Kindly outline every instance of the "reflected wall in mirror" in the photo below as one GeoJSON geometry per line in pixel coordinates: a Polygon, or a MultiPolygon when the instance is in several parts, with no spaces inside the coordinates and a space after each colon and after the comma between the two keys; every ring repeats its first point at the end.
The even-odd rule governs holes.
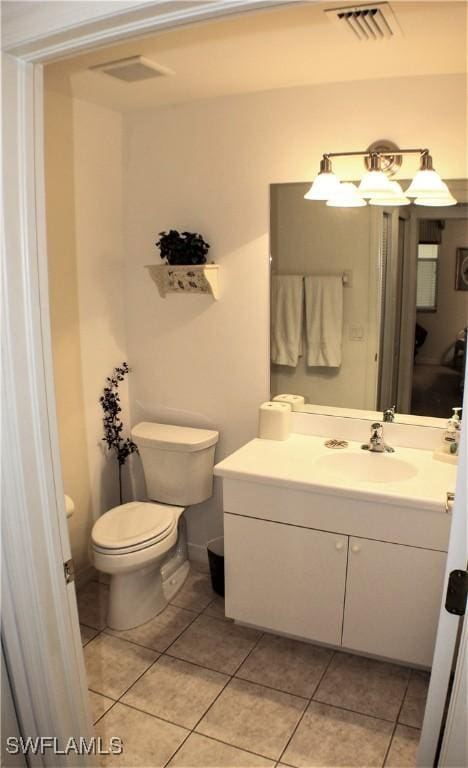
{"type": "Polygon", "coordinates": [[[457,206],[442,208],[424,206],[340,208],[328,207],[324,202],[303,200],[311,183],[273,184],[270,189],[271,215],[271,397],[284,393],[304,395],[309,410],[326,411],[328,407],[380,411],[395,405],[398,413],[447,418],[453,407],[462,406],[462,387],[467,345],[468,293],[456,288],[456,251],[468,245],[468,189],[466,181],[451,181],[448,186],[460,202],[457,206]]]}

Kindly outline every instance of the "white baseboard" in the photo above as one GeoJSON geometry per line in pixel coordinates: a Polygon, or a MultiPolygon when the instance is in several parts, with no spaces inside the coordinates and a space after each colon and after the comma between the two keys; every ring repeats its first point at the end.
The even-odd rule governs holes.
{"type": "Polygon", "coordinates": [[[188,552],[189,560],[203,565],[208,567],[208,557],[206,545],[200,545],[188,543],[188,552]]]}

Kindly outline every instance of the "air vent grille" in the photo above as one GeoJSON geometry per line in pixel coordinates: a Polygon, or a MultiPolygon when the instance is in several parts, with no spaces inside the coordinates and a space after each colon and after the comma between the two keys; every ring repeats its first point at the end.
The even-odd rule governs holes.
{"type": "Polygon", "coordinates": [[[344,29],[350,32],[354,38],[360,41],[375,41],[393,38],[401,34],[401,30],[389,2],[378,3],[330,9],[325,11],[331,20],[336,22],[344,29]]]}
{"type": "Polygon", "coordinates": [[[174,74],[171,70],[141,56],[136,56],[127,58],[105,62],[101,64],[90,67],[91,71],[99,71],[126,82],[135,82],[152,78],[174,74]]]}

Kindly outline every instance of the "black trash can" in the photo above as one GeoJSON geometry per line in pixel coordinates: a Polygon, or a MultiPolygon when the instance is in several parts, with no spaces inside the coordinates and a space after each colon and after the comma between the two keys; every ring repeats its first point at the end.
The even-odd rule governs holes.
{"type": "Polygon", "coordinates": [[[224,558],[224,537],[219,537],[208,542],[207,547],[212,587],[215,592],[223,598],[225,595],[224,558]]]}

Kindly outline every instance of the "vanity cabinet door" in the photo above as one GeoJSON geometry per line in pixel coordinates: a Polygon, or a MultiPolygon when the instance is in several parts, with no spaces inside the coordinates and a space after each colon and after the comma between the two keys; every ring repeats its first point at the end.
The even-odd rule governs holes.
{"type": "Polygon", "coordinates": [[[419,665],[431,666],[443,588],[446,553],[352,537],[350,538],[343,636],[343,647],[419,665]]]}
{"type": "Polygon", "coordinates": [[[348,541],[348,537],[305,528],[235,515],[224,514],[226,598],[226,615],[243,622],[291,635],[337,645],[341,644],[341,638],[348,541]]]}

